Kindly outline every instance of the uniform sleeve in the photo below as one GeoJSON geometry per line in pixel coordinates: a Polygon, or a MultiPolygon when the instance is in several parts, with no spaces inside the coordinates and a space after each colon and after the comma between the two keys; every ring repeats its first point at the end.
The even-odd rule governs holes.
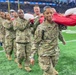
{"type": "Polygon", "coordinates": [[[59,39],[62,43],[65,42],[65,41],[60,31],[59,32],[59,36],[58,37],[59,39]]]}
{"type": "Polygon", "coordinates": [[[40,43],[42,40],[42,30],[40,24],[39,27],[38,26],[35,32],[34,39],[35,44],[36,43],[40,43]]]}
{"type": "Polygon", "coordinates": [[[16,30],[17,30],[17,27],[16,22],[17,24],[16,20],[13,20],[13,29],[16,30]]]}
{"type": "Polygon", "coordinates": [[[39,46],[40,41],[41,43],[42,37],[42,30],[38,27],[35,32],[34,40],[31,50],[31,57],[34,57],[34,55],[37,51],[39,46]]]}
{"type": "Polygon", "coordinates": [[[5,21],[4,20],[3,25],[6,29],[10,29],[14,26],[13,25],[12,21],[5,21]]]}
{"type": "Polygon", "coordinates": [[[34,34],[37,27],[40,23],[39,24],[39,19],[37,19],[39,18],[35,19],[33,27],[33,32],[34,34]]]}

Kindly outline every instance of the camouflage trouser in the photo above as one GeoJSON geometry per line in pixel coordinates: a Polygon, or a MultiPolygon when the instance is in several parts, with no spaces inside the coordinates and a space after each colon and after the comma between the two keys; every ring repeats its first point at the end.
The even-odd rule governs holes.
{"type": "Polygon", "coordinates": [[[0,40],[0,41],[2,44],[3,49],[5,49],[4,46],[4,42],[5,38],[2,34],[2,36],[0,40]]]}
{"type": "Polygon", "coordinates": [[[57,64],[59,57],[59,51],[56,51],[55,55],[53,56],[39,56],[39,64],[41,68],[43,71],[43,75],[55,75],[54,70],[56,64],[57,64]]]}
{"type": "Polygon", "coordinates": [[[11,55],[13,50],[14,50],[14,54],[16,58],[16,44],[15,39],[10,38],[12,39],[5,38],[4,46],[5,50],[5,53],[11,55]]]}
{"type": "Polygon", "coordinates": [[[4,51],[5,49],[5,39],[4,37],[2,45],[4,51]]]}
{"type": "Polygon", "coordinates": [[[55,67],[59,59],[60,50],[59,52],[59,50],[55,52],[57,53],[53,56],[51,58],[53,66],[54,67],[55,67]]]}
{"type": "Polygon", "coordinates": [[[13,45],[14,55],[16,59],[17,57],[17,52],[16,43],[16,39],[14,39],[13,41],[13,45]]]}
{"type": "Polygon", "coordinates": [[[30,64],[29,58],[30,54],[31,47],[31,43],[26,44],[18,43],[17,44],[17,57],[18,63],[20,63],[21,64],[24,59],[25,63],[25,66],[29,66],[30,64]]]}

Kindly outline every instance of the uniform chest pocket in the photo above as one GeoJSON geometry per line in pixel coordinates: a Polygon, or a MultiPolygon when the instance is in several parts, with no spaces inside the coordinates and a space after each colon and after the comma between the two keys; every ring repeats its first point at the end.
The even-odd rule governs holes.
{"type": "Polygon", "coordinates": [[[44,32],[44,39],[48,39],[47,40],[51,38],[52,30],[51,32],[51,27],[47,27],[44,32]]]}

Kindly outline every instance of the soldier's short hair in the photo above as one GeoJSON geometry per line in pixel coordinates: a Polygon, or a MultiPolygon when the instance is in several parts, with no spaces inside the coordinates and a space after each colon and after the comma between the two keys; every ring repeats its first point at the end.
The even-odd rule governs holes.
{"type": "Polygon", "coordinates": [[[39,7],[39,5],[35,5],[34,7],[39,7]]]}
{"type": "Polygon", "coordinates": [[[20,11],[25,12],[21,9],[19,9],[18,12],[19,14],[20,11]]]}
{"type": "Polygon", "coordinates": [[[43,8],[43,12],[45,12],[47,8],[52,8],[50,6],[46,6],[43,8]]]}

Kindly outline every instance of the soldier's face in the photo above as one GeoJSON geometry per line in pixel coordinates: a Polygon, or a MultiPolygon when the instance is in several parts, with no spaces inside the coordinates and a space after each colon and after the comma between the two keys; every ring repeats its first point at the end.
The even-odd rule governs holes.
{"type": "Polygon", "coordinates": [[[24,12],[22,11],[21,10],[18,14],[20,18],[24,18],[24,12]]]}
{"type": "Polygon", "coordinates": [[[1,17],[5,19],[5,13],[3,12],[1,12],[1,17]]]}
{"type": "Polygon", "coordinates": [[[15,18],[19,17],[18,16],[17,12],[15,12],[14,15],[15,18]]]}
{"type": "Polygon", "coordinates": [[[14,13],[16,13],[14,11],[10,13],[11,17],[14,17],[14,13]]]}
{"type": "Polygon", "coordinates": [[[44,16],[46,20],[51,21],[52,19],[53,12],[51,8],[47,8],[44,13],[44,16]]]}
{"type": "Polygon", "coordinates": [[[9,13],[6,14],[6,19],[11,19],[11,17],[9,13]]]}
{"type": "Polygon", "coordinates": [[[34,7],[34,11],[36,15],[39,15],[40,13],[40,8],[38,7],[34,7]]]}

